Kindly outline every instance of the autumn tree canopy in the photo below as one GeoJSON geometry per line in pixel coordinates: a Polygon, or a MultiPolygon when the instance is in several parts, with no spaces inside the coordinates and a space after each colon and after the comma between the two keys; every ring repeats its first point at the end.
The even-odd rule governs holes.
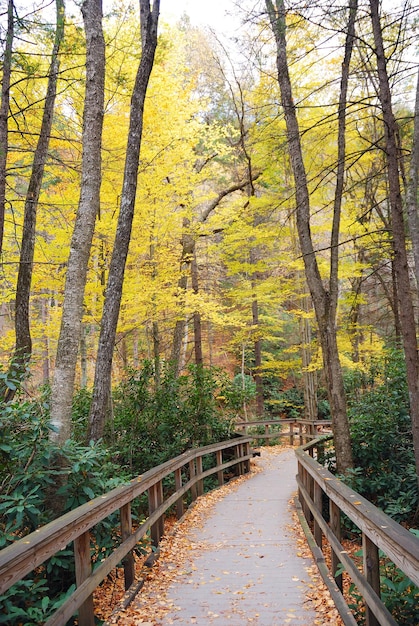
{"type": "Polygon", "coordinates": [[[405,345],[412,395],[418,385],[419,368],[414,361],[417,296],[415,273],[418,164],[416,7],[407,1],[381,5],[366,0],[305,3],[280,0],[236,5],[237,29],[230,39],[193,25],[186,15],[176,23],[167,21],[164,3],[140,1],[140,9],[127,2],[107,5],[100,21],[100,2],[83,1],[80,15],[68,13],[57,0],[57,20],[49,8],[24,9],[11,0],[1,10],[0,188],[1,292],[0,350],[4,372],[10,367],[11,353],[28,367],[27,391],[53,382],[53,403],[57,415],[63,413],[59,376],[69,366],[65,405],[70,408],[74,388],[92,388],[98,403],[91,416],[91,435],[101,437],[95,426],[106,414],[110,390],[128,368],[137,368],[144,359],[152,361],[156,386],[162,369],[172,364],[178,376],[191,362],[224,368],[232,378],[239,374],[257,382],[257,414],[280,413],[276,392],[295,387],[305,391],[307,416],[317,413],[317,396],[325,388],[336,432],[342,444],[342,470],[351,465],[345,403],[344,374],[364,371],[387,344],[405,345]],[[19,274],[26,276],[28,326],[23,336],[14,321],[24,322],[19,274]],[[41,144],[45,155],[37,193],[33,188],[41,144]],[[36,202],[36,221],[32,220],[33,235],[27,231],[28,210],[36,202]],[[135,100],[139,81],[143,81],[143,99],[135,100]],[[130,151],[139,150],[127,175],[130,151]],[[114,279],[118,283],[116,300],[111,296],[114,279]],[[124,231],[124,210],[130,214],[124,231]],[[50,109],[50,127],[44,123],[50,109]]]}

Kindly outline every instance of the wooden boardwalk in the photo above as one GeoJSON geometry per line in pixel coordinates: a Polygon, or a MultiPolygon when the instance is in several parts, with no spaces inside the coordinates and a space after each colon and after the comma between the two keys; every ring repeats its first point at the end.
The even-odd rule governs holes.
{"type": "Polygon", "coordinates": [[[181,549],[172,551],[167,559],[164,550],[158,567],[161,571],[151,575],[143,590],[128,611],[121,615],[112,623],[159,625],[184,624],[241,626],[245,624],[256,624],[260,626],[299,625],[312,626],[323,623],[317,616],[307,595],[312,583],[309,569],[315,569],[311,558],[300,556],[291,508],[289,503],[296,489],[295,477],[297,465],[293,449],[287,448],[278,453],[265,448],[257,462],[263,470],[246,479],[241,479],[236,487],[227,487],[220,491],[225,493],[203,514],[204,520],[198,527],[192,523],[182,534],[183,545],[188,547],[186,557],[180,555],[181,549]],[[159,591],[159,578],[166,576],[169,581],[163,594],[159,591]]]}

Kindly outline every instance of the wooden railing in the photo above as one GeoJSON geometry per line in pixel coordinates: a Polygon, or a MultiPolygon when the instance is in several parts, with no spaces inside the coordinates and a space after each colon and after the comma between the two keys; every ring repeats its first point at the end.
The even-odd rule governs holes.
{"type": "Polygon", "coordinates": [[[316,420],[316,421],[301,419],[284,419],[275,419],[259,421],[241,421],[236,424],[236,431],[251,436],[253,441],[268,444],[270,440],[278,438],[288,438],[290,445],[294,445],[296,441],[301,445],[311,440],[319,434],[317,430],[329,429],[331,425],[331,420],[316,420]]]}
{"type": "Polygon", "coordinates": [[[324,579],[330,590],[333,598],[345,625],[357,625],[342,595],[342,574],[335,576],[340,562],[364,599],[366,610],[366,626],[397,626],[397,623],[384,605],[380,598],[380,568],[379,549],[419,587],[419,539],[397,523],[372,504],[339,480],[317,461],[322,461],[325,446],[331,438],[323,437],[306,444],[297,450],[299,499],[302,511],[300,517],[314,556],[324,579]],[[362,537],[363,568],[361,572],[341,545],[342,527],[342,514],[346,515],[358,528],[362,537]],[[327,568],[323,553],[323,542],[328,543],[331,549],[331,572],[327,568]]]}
{"type": "Polygon", "coordinates": [[[189,492],[192,501],[204,492],[204,479],[216,473],[219,485],[223,484],[225,471],[233,468],[236,474],[240,475],[250,471],[250,460],[252,456],[249,437],[238,438],[189,451],[151,470],[123,485],[77,508],[0,551],[0,595],[10,587],[73,541],[76,578],[76,589],[47,622],[44,626],[63,626],[78,610],[78,625],[83,626],[94,626],[93,591],[119,563],[123,561],[126,590],[134,582],[134,559],[132,551],[150,530],[152,546],[157,546],[164,532],[164,514],[171,507],[175,507],[178,519],[184,513],[184,497],[189,492]],[[93,570],[90,551],[90,532],[97,524],[116,511],[120,511],[120,530],[121,544],[93,570]],[[133,527],[131,516],[131,502],[143,494],[148,494],[148,518],[137,528],[133,527]],[[164,494],[163,481],[168,477],[174,478],[175,492],[164,494]],[[211,458],[212,468],[204,470],[204,459],[211,458]]]}

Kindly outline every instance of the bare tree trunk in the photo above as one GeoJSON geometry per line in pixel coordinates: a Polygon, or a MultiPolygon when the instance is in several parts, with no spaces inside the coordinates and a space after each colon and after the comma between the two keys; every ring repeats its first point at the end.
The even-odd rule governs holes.
{"type": "MultiPolygon", "coordinates": [[[[303,380],[304,386],[304,401],[306,418],[312,421],[316,420],[318,416],[317,389],[317,372],[310,369],[312,359],[311,342],[312,338],[311,327],[311,322],[307,315],[302,315],[300,322],[300,333],[302,344],[302,348],[301,352],[302,356],[303,380]]],[[[309,297],[306,294],[303,298],[303,310],[309,314],[311,302],[309,297]]]]}
{"type": "Polygon", "coordinates": [[[354,33],[354,28],[357,5],[356,0],[350,0],[348,27],[342,71],[341,88],[339,103],[338,156],[338,166],[331,245],[331,261],[329,283],[329,290],[325,289],[321,278],[313,245],[310,226],[310,201],[299,130],[288,68],[286,45],[286,12],[283,0],[266,0],[266,6],[276,41],[278,77],[287,130],[288,145],[295,184],[297,211],[297,226],[300,244],[304,262],[307,281],[311,294],[316,315],[323,355],[323,359],[333,426],[337,468],[338,473],[343,473],[353,465],[351,443],[344,386],[337,344],[336,325],[336,317],[338,286],[337,274],[340,213],[345,159],[345,147],[344,143],[345,125],[346,95],[354,33]]]}
{"type": "Polygon", "coordinates": [[[95,373],[94,388],[89,423],[89,438],[96,441],[103,435],[110,392],[113,353],[123,287],[123,281],[131,234],[137,188],[139,159],[143,127],[144,104],[149,80],[154,62],[155,53],[157,45],[157,32],[160,1],[154,0],[152,10],[148,0],[140,0],[141,34],[142,55],[136,78],[131,101],[130,121],[120,211],[109,272],[104,304],[95,373]]]}
{"type": "Polygon", "coordinates": [[[158,323],[154,320],[152,324],[153,346],[154,374],[155,388],[160,388],[161,376],[160,350],[160,336],[158,323]]]}
{"type": "MultiPolygon", "coordinates": [[[[30,358],[32,350],[32,342],[30,330],[29,308],[32,278],[35,243],[37,210],[50,139],[57,87],[59,67],[59,50],[64,34],[64,0],[56,0],[56,31],[48,77],[48,82],[40,133],[35,151],[31,174],[25,200],[23,228],[15,302],[15,326],[16,340],[14,358],[14,366],[23,372],[30,358]]],[[[15,392],[9,388],[4,395],[5,400],[11,400],[15,392]]]]}
{"type": "Polygon", "coordinates": [[[261,370],[262,364],[262,351],[261,340],[258,335],[259,321],[259,309],[257,297],[255,295],[252,301],[252,324],[256,335],[254,341],[254,378],[256,386],[256,414],[258,418],[262,418],[264,413],[264,404],[263,381],[261,370]]]}
{"type": "Polygon", "coordinates": [[[80,386],[82,389],[86,389],[88,380],[87,367],[87,342],[88,330],[87,326],[83,324],[81,329],[80,344],[80,386]]]}
{"type": "Polygon", "coordinates": [[[188,275],[190,271],[191,262],[195,251],[195,240],[193,236],[190,232],[190,220],[184,217],[182,228],[182,249],[180,266],[181,274],[178,283],[179,300],[180,315],[183,316],[176,320],[173,338],[170,361],[175,376],[178,375],[180,368],[180,357],[185,331],[186,322],[183,310],[183,301],[188,285],[188,275]]]}
{"type": "Polygon", "coordinates": [[[1,92],[0,121],[0,255],[2,252],[3,246],[5,211],[6,193],[6,180],[8,147],[8,125],[9,113],[10,91],[11,69],[12,53],[14,34],[14,5],[13,0],[8,0],[7,11],[7,28],[5,42],[5,48],[3,60],[3,66],[1,92]]]}
{"type": "MultiPolygon", "coordinates": [[[[201,314],[196,310],[193,315],[194,337],[194,342],[195,364],[201,368],[203,364],[202,331],[201,314]]],[[[193,291],[196,296],[199,292],[199,287],[198,268],[196,254],[196,250],[195,248],[191,264],[191,282],[193,291]]]]}
{"type": "Polygon", "coordinates": [[[419,233],[418,196],[419,160],[419,69],[418,71],[414,117],[414,126],[412,146],[407,193],[406,203],[408,222],[412,245],[414,260],[416,284],[419,290],[419,233]]]}
{"type": "Polygon", "coordinates": [[[386,148],[386,154],[389,190],[389,198],[392,221],[392,237],[398,300],[402,335],[406,364],[407,375],[416,469],[419,485],[419,360],[414,311],[411,293],[405,235],[405,227],[400,186],[397,138],[397,123],[393,113],[390,88],[383,42],[379,11],[379,0],[370,0],[371,17],[375,46],[379,84],[379,97],[383,114],[386,148]]]}
{"type": "MultiPolygon", "coordinates": [[[[45,330],[42,337],[43,350],[42,357],[42,371],[43,375],[42,379],[44,384],[48,384],[50,381],[50,359],[49,340],[49,336],[45,330]]],[[[47,325],[48,310],[47,312],[47,303],[44,297],[41,301],[41,317],[44,330],[47,325]]]]}
{"type": "Polygon", "coordinates": [[[105,62],[105,46],[102,27],[102,0],[85,0],[82,7],[86,38],[86,84],[83,120],[83,143],[81,189],[78,209],[71,244],[65,286],[63,308],[52,389],[51,408],[51,420],[56,430],[51,436],[57,443],[63,443],[71,435],[71,414],[76,365],[81,332],[84,294],[93,233],[100,204],[102,128],[103,123],[105,62]]]}

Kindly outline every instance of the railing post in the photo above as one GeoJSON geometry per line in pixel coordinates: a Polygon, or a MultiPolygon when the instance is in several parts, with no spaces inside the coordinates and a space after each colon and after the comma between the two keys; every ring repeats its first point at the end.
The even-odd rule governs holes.
{"type": "MultiPolygon", "coordinates": [[[[322,518],[322,489],[320,485],[314,480],[314,495],[313,499],[316,510],[322,518]]],[[[321,528],[318,523],[315,516],[314,519],[314,537],[317,545],[322,549],[322,538],[323,536],[321,528]]]]}
{"type": "MultiPolygon", "coordinates": [[[[75,571],[76,575],[76,585],[79,586],[89,577],[92,571],[90,548],[90,533],[87,531],[74,540],[75,571]]],[[[94,613],[93,594],[78,608],[78,622],[80,626],[94,626],[95,622],[94,613]]]]}
{"type": "Polygon", "coordinates": [[[320,465],[322,465],[324,464],[325,454],[325,447],[323,442],[321,440],[317,445],[317,460],[320,465]]]}
{"type": "MultiPolygon", "coordinates": [[[[329,507],[330,515],[330,526],[333,533],[340,543],[341,540],[341,519],[340,510],[338,506],[330,499],[329,507]]],[[[332,548],[331,553],[331,573],[335,580],[338,587],[342,591],[343,587],[342,582],[342,575],[335,576],[338,566],[340,562],[338,557],[332,548]]]]}
{"type": "MultiPolygon", "coordinates": [[[[235,458],[237,459],[241,459],[243,455],[243,447],[241,443],[238,443],[235,447],[235,458]]],[[[244,473],[243,468],[243,463],[244,462],[240,461],[235,465],[236,473],[235,471],[236,476],[240,476],[244,473]]]]}
{"type": "MultiPolygon", "coordinates": [[[[198,456],[196,459],[196,466],[197,476],[198,476],[202,475],[203,469],[203,465],[202,456],[198,456]]],[[[199,479],[197,483],[197,495],[199,496],[203,495],[204,491],[203,479],[199,479]]]]}
{"type": "Polygon", "coordinates": [[[304,443],[303,434],[302,429],[303,431],[303,426],[301,422],[299,422],[299,443],[301,447],[304,443]]]}
{"type": "MultiPolygon", "coordinates": [[[[243,445],[244,450],[243,450],[245,455],[248,456],[250,456],[250,442],[248,441],[243,445]]],[[[245,473],[249,473],[250,471],[250,459],[247,459],[244,463],[244,471],[245,473]]]]}
{"type": "MultiPolygon", "coordinates": [[[[132,533],[132,527],[131,504],[127,502],[127,504],[120,508],[121,535],[122,541],[128,539],[132,533]]],[[[131,550],[123,559],[124,571],[124,579],[125,591],[131,586],[134,581],[135,575],[135,562],[133,554],[131,550]]]]}
{"type": "MultiPolygon", "coordinates": [[[[193,459],[189,461],[189,472],[191,482],[195,478],[196,474],[195,459],[193,459]]],[[[190,489],[191,493],[191,498],[194,502],[197,498],[197,488],[196,483],[192,484],[190,489]]]]}
{"type": "MultiPolygon", "coordinates": [[[[368,582],[380,598],[380,568],[378,547],[362,532],[363,564],[364,574],[368,582]]],[[[370,609],[366,604],[366,626],[380,626],[380,623],[370,609]]]]}
{"type": "MultiPolygon", "coordinates": [[[[163,500],[163,494],[162,481],[160,480],[150,487],[148,491],[149,507],[149,513],[150,515],[162,504],[163,500]]],[[[157,547],[163,534],[164,522],[163,515],[151,526],[150,530],[151,542],[154,547],[157,547]]]]}
{"type": "Polygon", "coordinates": [[[269,437],[270,426],[269,424],[265,424],[264,427],[265,436],[264,445],[269,445],[270,438],[269,437]]]}
{"type": "Polygon", "coordinates": [[[294,444],[294,430],[295,422],[290,422],[289,425],[290,430],[289,433],[289,442],[292,447],[294,444]]]}
{"type": "MultiPolygon", "coordinates": [[[[223,462],[223,457],[222,450],[217,450],[216,453],[216,462],[217,466],[221,466],[223,462]]],[[[222,486],[224,483],[224,474],[223,470],[218,470],[217,473],[217,477],[219,486],[222,486]]]]}
{"type": "MultiPolygon", "coordinates": [[[[304,469],[302,465],[298,459],[298,468],[297,470],[299,479],[301,484],[304,484],[304,469]]],[[[304,501],[303,495],[299,485],[298,488],[298,498],[301,505],[303,509],[304,514],[305,514],[304,501]]]]}
{"type": "MultiPolygon", "coordinates": [[[[182,486],[182,468],[177,468],[174,473],[175,481],[175,486],[177,492],[182,486]]],[[[184,507],[183,498],[182,496],[177,500],[176,505],[176,511],[178,521],[183,515],[184,513],[184,507]]]]}

